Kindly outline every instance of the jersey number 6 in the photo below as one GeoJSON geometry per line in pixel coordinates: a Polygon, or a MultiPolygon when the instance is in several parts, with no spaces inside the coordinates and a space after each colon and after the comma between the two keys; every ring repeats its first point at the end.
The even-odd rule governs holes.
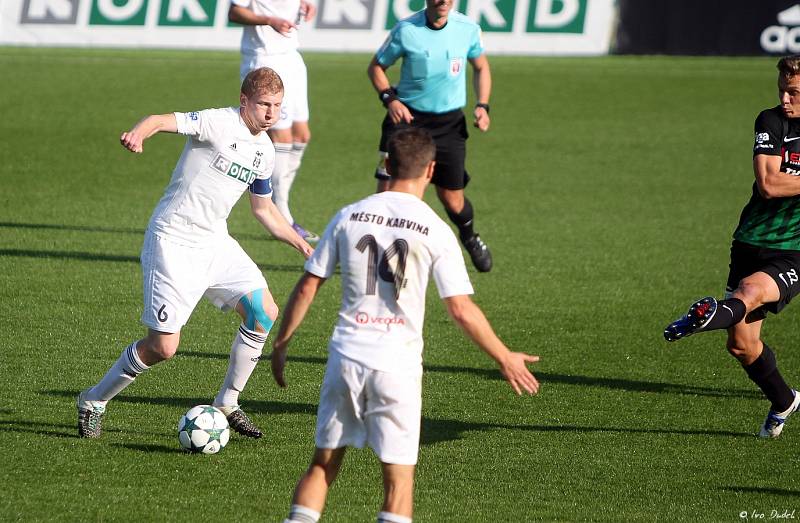
{"type": "Polygon", "coordinates": [[[379,253],[380,249],[374,236],[368,234],[362,237],[356,245],[356,249],[362,253],[368,250],[368,264],[366,290],[366,295],[375,295],[378,275],[384,281],[392,284],[394,288],[394,298],[399,299],[399,293],[404,283],[404,274],[409,247],[407,242],[402,239],[397,239],[383,252],[379,263],[379,253]],[[389,264],[389,259],[397,257],[396,267],[393,271],[389,264]]]}

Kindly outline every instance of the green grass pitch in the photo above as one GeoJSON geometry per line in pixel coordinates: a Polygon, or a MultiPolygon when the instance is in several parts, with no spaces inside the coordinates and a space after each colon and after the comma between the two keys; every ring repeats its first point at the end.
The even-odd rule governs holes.
{"type": "MultiPolygon", "coordinates": [[[[489,275],[471,272],[478,302],[508,346],[542,356],[535,370],[543,385],[539,396],[516,398],[487,358],[455,328],[432,291],[427,312],[422,442],[415,500],[417,521],[740,521],[740,513],[767,518],[800,509],[800,419],[792,419],[780,440],[765,442],[753,437],[769,406],[724,348],[724,333],[710,333],[668,346],[660,331],[695,298],[724,291],[730,235],[751,189],[752,122],[759,110],[777,103],[774,59],[619,57],[565,59],[493,57],[492,130],[471,133],[468,162],[477,229],[492,248],[496,266],[489,275]]],[[[223,378],[237,319],[202,302],[184,330],[179,356],[144,375],[110,404],[102,440],[76,439],[74,395],[97,380],[128,343],[142,335],[139,255],[144,227],[184,144],[182,137],[158,135],[138,157],[118,146],[118,135],[145,114],[237,104],[238,54],[0,48],[0,486],[0,521],[50,521],[281,520],[312,451],[315,412],[328,339],[338,306],[339,280],[326,284],[291,348],[287,391],[276,388],[263,361],[243,396],[243,405],[268,434],[257,442],[234,436],[222,454],[207,457],[181,453],[176,436],[177,419],[190,406],[211,401],[223,378]]],[[[367,55],[308,54],[313,138],[292,195],[295,214],[304,225],[319,232],[338,207],[371,193],[382,109],[366,78],[367,55]]],[[[374,521],[382,489],[375,457],[367,450],[351,451],[328,500],[325,521],[374,521]]],[[[263,269],[281,306],[301,272],[301,257],[260,230],[243,201],[230,217],[230,230],[263,269]]],[[[789,382],[800,386],[800,304],[767,321],[764,331],[789,382]]]]}

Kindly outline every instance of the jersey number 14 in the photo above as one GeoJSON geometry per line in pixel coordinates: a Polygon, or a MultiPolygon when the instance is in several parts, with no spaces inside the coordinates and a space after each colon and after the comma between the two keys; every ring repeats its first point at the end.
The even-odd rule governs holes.
{"type": "Polygon", "coordinates": [[[378,276],[382,280],[393,285],[395,299],[399,299],[399,293],[404,284],[404,275],[407,257],[409,250],[408,243],[402,239],[396,239],[379,257],[380,248],[374,236],[368,234],[363,236],[356,244],[356,249],[363,253],[367,250],[368,258],[366,289],[366,295],[375,295],[378,276]],[[394,257],[398,258],[394,270],[390,267],[389,262],[394,257]]]}

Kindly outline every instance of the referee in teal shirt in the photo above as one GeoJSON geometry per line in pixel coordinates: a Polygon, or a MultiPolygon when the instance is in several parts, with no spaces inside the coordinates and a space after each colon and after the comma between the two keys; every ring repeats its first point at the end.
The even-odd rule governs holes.
{"type": "Polygon", "coordinates": [[[474,68],[474,85],[477,101],[474,111],[474,126],[485,132],[490,127],[489,100],[491,88],[491,74],[481,39],[480,26],[458,12],[451,12],[453,0],[427,0],[425,9],[397,23],[370,63],[368,75],[388,111],[382,125],[380,147],[381,160],[375,174],[379,192],[385,190],[389,177],[383,165],[386,155],[386,143],[393,132],[408,126],[424,128],[430,132],[437,146],[435,171],[432,181],[450,219],[458,228],[461,241],[479,272],[488,272],[493,265],[489,249],[473,228],[473,207],[463,192],[470,178],[465,169],[467,126],[462,108],[466,105],[466,61],[474,68]],[[384,71],[402,57],[400,82],[393,88],[384,71]]]}

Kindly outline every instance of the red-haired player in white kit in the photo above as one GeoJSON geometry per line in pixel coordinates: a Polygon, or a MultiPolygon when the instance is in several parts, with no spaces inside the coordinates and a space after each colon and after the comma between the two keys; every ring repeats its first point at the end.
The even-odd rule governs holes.
{"type": "Polygon", "coordinates": [[[194,112],[153,115],[144,118],[120,138],[122,145],[131,152],[142,153],[144,141],[159,132],[179,133],[187,137],[185,146],[167,187],[148,224],[141,256],[143,277],[144,305],[141,321],[149,329],[146,337],[130,344],[97,384],[81,392],[77,400],[79,436],[90,438],[99,438],[107,403],[150,367],[173,356],[179,347],[180,333],[200,299],[205,297],[221,310],[235,309],[243,319],[232,345],[228,370],[222,386],[213,402],[227,417],[232,429],[248,437],[259,437],[263,434],[239,407],[238,399],[257,363],[278,310],[260,270],[228,232],[226,218],[244,192],[249,190],[253,215],[271,234],[308,257],[313,250],[287,223],[272,203],[270,178],[274,154],[271,142],[265,131],[277,120],[283,95],[283,83],[272,69],[262,68],[249,73],[241,87],[240,106],[194,112]]]}

